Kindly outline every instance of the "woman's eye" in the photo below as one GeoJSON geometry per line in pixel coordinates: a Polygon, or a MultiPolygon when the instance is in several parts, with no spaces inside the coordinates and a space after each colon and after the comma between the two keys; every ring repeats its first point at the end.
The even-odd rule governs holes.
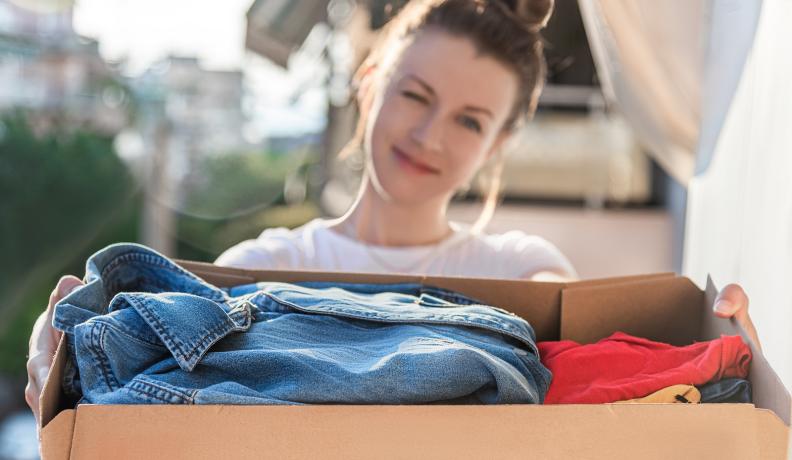
{"type": "Polygon", "coordinates": [[[422,96],[421,95],[414,92],[405,90],[406,91],[402,91],[402,95],[407,98],[410,99],[423,103],[427,103],[427,99],[422,96]]]}
{"type": "Polygon", "coordinates": [[[463,116],[460,120],[461,124],[467,128],[472,130],[478,133],[480,133],[482,130],[481,124],[475,119],[467,116],[463,116]]]}

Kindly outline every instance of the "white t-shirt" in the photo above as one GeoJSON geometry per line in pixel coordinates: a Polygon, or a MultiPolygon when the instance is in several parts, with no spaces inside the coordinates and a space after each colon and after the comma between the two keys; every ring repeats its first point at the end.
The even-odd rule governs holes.
{"type": "Polygon", "coordinates": [[[577,274],[569,261],[555,246],[542,238],[515,230],[500,234],[473,234],[467,226],[452,222],[453,233],[441,242],[430,245],[399,247],[369,245],[328,229],[328,220],[317,218],[296,229],[274,228],[264,230],[258,238],[244,241],[223,252],[214,263],[218,265],[251,269],[339,271],[369,273],[402,273],[483,278],[524,279],[543,271],[550,271],[569,278],[576,278],[577,274]]]}

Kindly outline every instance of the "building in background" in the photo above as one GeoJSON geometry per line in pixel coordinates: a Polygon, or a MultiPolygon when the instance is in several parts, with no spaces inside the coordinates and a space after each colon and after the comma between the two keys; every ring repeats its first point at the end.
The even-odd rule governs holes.
{"type": "Polygon", "coordinates": [[[139,118],[125,138],[139,139],[139,153],[121,152],[126,156],[137,160],[131,162],[146,189],[142,226],[142,242],[166,254],[175,254],[176,217],[179,211],[184,209],[185,197],[180,193],[191,181],[203,181],[201,169],[196,167],[206,156],[232,153],[255,147],[245,140],[243,133],[248,118],[243,109],[245,93],[243,73],[239,70],[221,71],[204,69],[196,57],[170,56],[153,64],[138,77],[129,80],[139,106],[139,118]]]}
{"type": "Polygon", "coordinates": [[[0,0],[0,111],[24,109],[36,129],[46,130],[56,125],[87,128],[112,136],[129,123],[131,114],[129,94],[116,66],[105,62],[99,54],[97,41],[78,36],[72,26],[72,6],[44,13],[24,9],[7,0],[0,0]]]}
{"type": "Polygon", "coordinates": [[[170,56],[154,64],[141,75],[133,80],[136,88],[150,93],[155,92],[161,95],[164,113],[168,121],[172,124],[173,136],[182,138],[189,143],[189,149],[197,154],[208,154],[214,152],[224,152],[245,147],[247,144],[243,136],[243,128],[248,119],[243,111],[242,103],[245,92],[242,72],[238,70],[225,71],[207,70],[201,66],[197,58],[189,57],[170,56]]]}

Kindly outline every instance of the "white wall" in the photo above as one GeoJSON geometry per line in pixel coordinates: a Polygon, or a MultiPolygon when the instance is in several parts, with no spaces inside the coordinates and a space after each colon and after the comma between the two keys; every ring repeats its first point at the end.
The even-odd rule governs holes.
{"type": "Polygon", "coordinates": [[[720,88],[713,86],[705,97],[705,109],[716,110],[731,99],[722,128],[717,117],[704,117],[698,161],[699,171],[689,185],[683,273],[703,286],[709,272],[718,286],[737,281],[745,288],[751,301],[750,312],[759,333],[765,354],[788,388],[792,388],[792,26],[792,0],[765,0],[761,3],[713,0],[713,40],[710,47],[711,78],[719,72],[734,72],[739,84],[732,100],[729,87],[720,88]],[[742,74],[724,64],[736,50],[717,39],[723,36],[726,42],[740,36],[741,29],[729,26],[738,14],[750,16],[761,5],[758,27],[742,74]]]}

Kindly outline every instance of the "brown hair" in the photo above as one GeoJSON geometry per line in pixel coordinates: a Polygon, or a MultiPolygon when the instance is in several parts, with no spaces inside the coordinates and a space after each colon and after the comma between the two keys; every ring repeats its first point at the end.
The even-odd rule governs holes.
{"type": "MultiPolygon", "coordinates": [[[[543,52],[543,42],[539,32],[547,23],[553,6],[553,0],[412,0],[386,25],[368,56],[355,74],[354,85],[358,85],[365,74],[376,66],[381,66],[388,53],[393,53],[396,48],[404,45],[407,39],[419,31],[429,28],[436,28],[454,35],[470,39],[480,53],[493,57],[515,72],[519,81],[519,93],[511,112],[502,130],[513,132],[521,123],[530,119],[534,114],[545,77],[546,69],[543,52]]],[[[500,188],[500,180],[504,159],[499,153],[491,168],[483,210],[473,227],[475,232],[484,228],[491,218],[497,205],[500,188]]],[[[353,138],[339,153],[342,158],[359,149],[362,144],[366,125],[366,113],[361,113],[353,138]]],[[[381,75],[387,76],[392,69],[380,69],[381,75]]]]}

